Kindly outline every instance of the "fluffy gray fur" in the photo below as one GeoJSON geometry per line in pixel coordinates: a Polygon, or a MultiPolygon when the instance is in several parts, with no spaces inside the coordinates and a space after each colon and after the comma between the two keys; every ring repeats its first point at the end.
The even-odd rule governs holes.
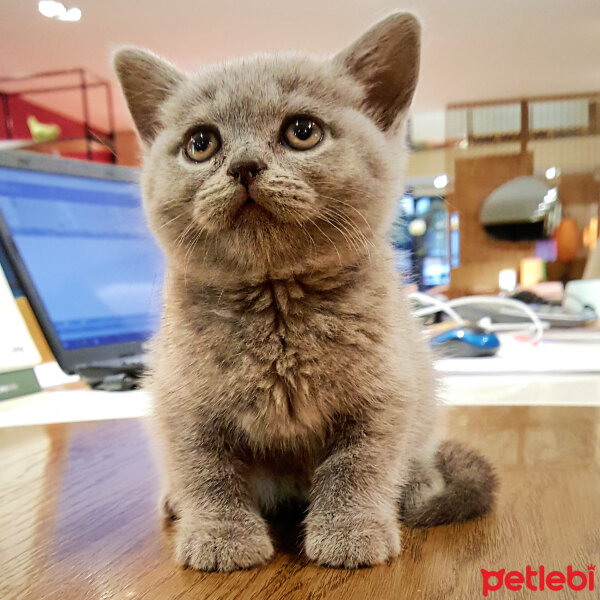
{"type": "Polygon", "coordinates": [[[210,67],[190,77],[147,51],[127,48],[116,52],[114,63],[144,148],[142,187],[147,218],[167,258],[162,326],[154,342],[150,388],[164,448],[167,494],[164,506],[169,516],[176,518],[175,552],[178,563],[202,570],[230,571],[267,562],[274,553],[264,514],[294,496],[308,503],[304,526],[304,549],[309,558],[323,565],[351,568],[385,562],[401,550],[398,515],[413,526],[427,526],[477,517],[490,509],[495,478],[484,459],[449,442],[439,449],[433,434],[435,419],[435,387],[430,355],[409,312],[386,237],[401,186],[404,159],[403,124],[416,85],[419,57],[419,25],[411,15],[393,14],[331,60],[295,55],[253,57],[210,67]],[[281,127],[287,116],[308,114],[323,124],[323,140],[310,150],[298,151],[281,144],[281,127]],[[218,131],[222,146],[210,160],[194,164],[182,151],[191,130],[206,124],[218,131]],[[246,187],[227,172],[232,161],[262,160],[267,166],[246,187]]]}

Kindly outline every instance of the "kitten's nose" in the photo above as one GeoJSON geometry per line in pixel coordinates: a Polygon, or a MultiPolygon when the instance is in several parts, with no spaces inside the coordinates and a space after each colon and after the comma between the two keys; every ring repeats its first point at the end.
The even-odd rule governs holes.
{"type": "Polygon", "coordinates": [[[267,164],[263,161],[259,159],[241,159],[232,161],[227,171],[227,174],[240,181],[244,186],[248,186],[251,181],[263,170],[267,169],[267,164]]]}

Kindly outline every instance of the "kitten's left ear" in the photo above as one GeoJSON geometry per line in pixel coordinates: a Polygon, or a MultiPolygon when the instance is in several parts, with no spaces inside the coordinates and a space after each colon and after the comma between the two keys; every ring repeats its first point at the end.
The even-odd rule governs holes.
{"type": "Polygon", "coordinates": [[[412,99],[418,78],[420,51],[420,24],[412,14],[397,13],[388,17],[371,28],[348,48],[337,55],[334,60],[345,67],[366,89],[365,107],[367,111],[384,131],[389,130],[395,122],[407,109],[412,99]]]}

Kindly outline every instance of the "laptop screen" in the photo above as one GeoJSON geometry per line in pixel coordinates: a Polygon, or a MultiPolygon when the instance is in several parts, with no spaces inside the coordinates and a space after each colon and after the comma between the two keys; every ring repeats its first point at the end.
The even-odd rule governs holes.
{"type": "Polygon", "coordinates": [[[160,309],[160,293],[163,275],[163,259],[147,228],[142,210],[139,186],[128,182],[0,167],[0,210],[15,246],[34,284],[62,345],[67,350],[145,340],[157,329],[160,309]]]}

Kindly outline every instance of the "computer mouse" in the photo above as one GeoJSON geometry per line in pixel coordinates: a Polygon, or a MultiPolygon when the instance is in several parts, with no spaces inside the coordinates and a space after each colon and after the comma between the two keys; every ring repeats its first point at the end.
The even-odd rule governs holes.
{"type": "Polygon", "coordinates": [[[480,327],[469,325],[462,325],[445,331],[433,337],[430,341],[431,346],[442,353],[444,357],[470,357],[491,356],[497,353],[500,346],[500,342],[496,334],[486,331],[480,327]]]}

